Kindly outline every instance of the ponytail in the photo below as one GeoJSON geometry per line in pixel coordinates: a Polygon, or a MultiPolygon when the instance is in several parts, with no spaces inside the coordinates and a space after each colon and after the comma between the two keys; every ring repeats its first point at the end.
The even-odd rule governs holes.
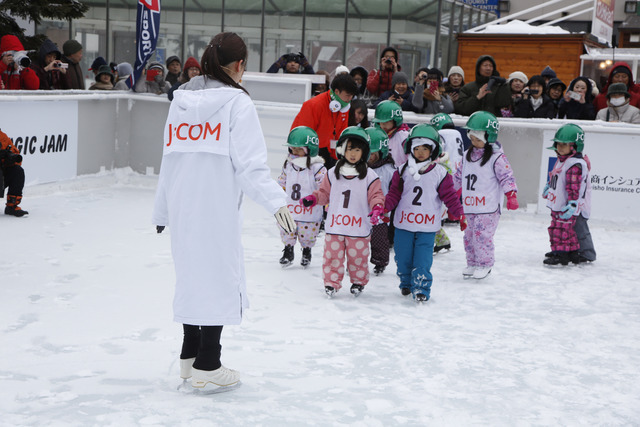
{"type": "Polygon", "coordinates": [[[202,74],[209,78],[219,81],[226,85],[234,87],[243,91],[248,95],[247,90],[232,79],[223,67],[237,61],[244,61],[246,67],[247,53],[247,48],[242,38],[235,33],[227,32],[222,32],[213,37],[202,56],[201,63],[202,74]]]}

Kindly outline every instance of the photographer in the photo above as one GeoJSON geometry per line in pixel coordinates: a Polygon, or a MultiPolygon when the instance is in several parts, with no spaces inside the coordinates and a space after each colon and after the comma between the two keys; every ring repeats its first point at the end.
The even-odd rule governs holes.
{"type": "Polygon", "coordinates": [[[400,106],[403,111],[410,111],[417,112],[417,109],[412,105],[413,97],[413,92],[409,86],[408,76],[402,72],[397,72],[393,75],[392,82],[392,88],[382,94],[374,104],[374,108],[383,101],[387,100],[396,102],[400,106]]]}
{"type": "Polygon", "coordinates": [[[39,89],[39,79],[35,72],[30,68],[31,61],[26,54],[23,46],[17,37],[13,35],[5,35],[0,40],[0,73],[2,84],[0,87],[7,90],[18,90],[22,89],[35,90],[39,89]]]}
{"type": "Polygon", "coordinates": [[[489,55],[484,55],[479,57],[476,63],[475,74],[476,80],[463,86],[460,91],[458,100],[454,104],[456,114],[469,116],[477,111],[487,111],[497,116],[501,116],[501,109],[509,107],[511,103],[511,95],[509,86],[506,83],[506,79],[500,77],[496,67],[495,60],[489,55]]]}
{"type": "Polygon", "coordinates": [[[380,70],[375,69],[370,72],[367,78],[367,90],[375,97],[380,97],[381,94],[392,89],[392,78],[395,73],[402,69],[398,63],[398,53],[393,47],[387,47],[382,51],[380,59],[380,70]]]}
{"type": "Polygon", "coordinates": [[[284,54],[273,64],[269,68],[266,72],[269,73],[277,73],[282,68],[283,73],[296,74],[302,73],[305,74],[316,74],[312,66],[302,52],[298,52],[297,54],[293,53],[284,54]]]}
{"type": "Polygon", "coordinates": [[[57,46],[51,40],[46,39],[41,46],[39,50],[38,60],[33,63],[32,67],[41,82],[39,88],[44,90],[61,89],[70,89],[66,75],[68,64],[61,62],[62,55],[57,46]]]}
{"type": "Polygon", "coordinates": [[[554,103],[548,95],[543,92],[546,85],[544,78],[540,74],[530,78],[526,86],[522,92],[522,98],[517,99],[514,103],[514,116],[524,118],[545,118],[554,119],[556,114],[554,103]]]}
{"type": "Polygon", "coordinates": [[[5,214],[20,217],[29,213],[19,207],[22,197],[22,192],[25,181],[25,176],[23,168],[21,166],[22,157],[19,151],[13,144],[10,138],[0,130],[0,196],[4,196],[4,190],[8,187],[6,198],[5,214]]]}
{"type": "Polygon", "coordinates": [[[445,89],[443,83],[443,75],[441,71],[436,68],[425,70],[420,70],[418,74],[412,101],[413,106],[416,112],[425,114],[454,113],[454,107],[453,102],[448,95],[445,94],[445,89]]]}

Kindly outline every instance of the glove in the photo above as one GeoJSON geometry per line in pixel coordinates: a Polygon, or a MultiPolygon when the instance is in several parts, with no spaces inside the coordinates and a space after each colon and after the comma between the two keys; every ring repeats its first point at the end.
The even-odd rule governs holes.
{"type": "Polygon", "coordinates": [[[562,209],[562,213],[559,217],[562,219],[568,219],[572,217],[575,213],[577,209],[578,205],[577,201],[569,201],[562,209]]]}
{"type": "Polygon", "coordinates": [[[156,230],[158,234],[162,233],[165,228],[165,226],[157,225],[156,228],[156,230]]]}
{"type": "Polygon", "coordinates": [[[467,227],[468,224],[467,223],[466,217],[464,214],[460,216],[459,222],[460,230],[463,231],[465,231],[467,227]]]}
{"type": "Polygon", "coordinates": [[[511,191],[506,194],[507,198],[507,209],[510,210],[517,210],[519,206],[516,195],[516,191],[511,191]]]}
{"type": "Polygon", "coordinates": [[[547,198],[550,187],[549,188],[549,183],[547,182],[544,188],[542,193],[542,197],[546,199],[547,198]]]}
{"type": "Polygon", "coordinates": [[[305,197],[300,200],[300,204],[305,207],[313,207],[317,205],[317,197],[312,194],[310,195],[305,197]]]}
{"type": "Polygon", "coordinates": [[[382,205],[379,204],[374,206],[372,210],[369,214],[371,224],[374,225],[381,223],[383,215],[384,215],[384,209],[382,205]]]}
{"type": "Polygon", "coordinates": [[[275,217],[279,225],[284,229],[286,233],[291,233],[296,229],[296,225],[287,207],[288,206],[283,206],[276,212],[275,217]]]}
{"type": "Polygon", "coordinates": [[[302,52],[298,52],[299,62],[299,64],[303,66],[304,67],[308,65],[309,65],[309,63],[307,59],[302,52]]]}
{"type": "Polygon", "coordinates": [[[276,62],[279,68],[285,68],[288,61],[288,54],[284,54],[286,55],[282,55],[276,62]]]}

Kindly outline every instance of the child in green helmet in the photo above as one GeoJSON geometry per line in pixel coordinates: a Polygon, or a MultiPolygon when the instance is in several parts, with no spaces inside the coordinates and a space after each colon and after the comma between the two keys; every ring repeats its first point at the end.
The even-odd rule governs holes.
{"type": "Polygon", "coordinates": [[[407,161],[407,154],[404,153],[403,144],[409,133],[409,129],[407,125],[403,123],[403,115],[401,107],[397,103],[393,101],[386,100],[379,103],[375,111],[375,117],[373,121],[377,127],[383,130],[389,136],[389,150],[396,166],[399,167],[407,161]]]}
{"type": "Polygon", "coordinates": [[[323,206],[306,207],[300,206],[300,199],[305,195],[318,189],[325,176],[327,171],[322,157],[318,156],[318,136],[314,130],[305,126],[299,126],[291,130],[287,139],[288,155],[283,165],[281,173],[277,180],[280,185],[285,191],[287,198],[287,206],[296,224],[296,228],[289,233],[279,226],[281,238],[285,245],[282,256],[279,261],[282,267],[287,267],[291,265],[294,259],[294,247],[297,239],[300,243],[302,248],[301,265],[305,268],[311,263],[311,249],[315,244],[323,216],[323,206]]]}
{"type": "Polygon", "coordinates": [[[595,261],[596,256],[587,222],[590,215],[591,201],[591,186],[589,176],[590,164],[587,157],[583,156],[584,140],[584,133],[581,127],[574,124],[565,124],[559,128],[553,139],[553,146],[548,148],[556,151],[558,158],[553,168],[549,174],[549,180],[543,192],[543,196],[547,201],[547,205],[551,210],[551,224],[548,229],[551,247],[551,251],[546,254],[543,263],[547,265],[568,265],[569,261],[576,263],[595,261]]]}
{"type": "Polygon", "coordinates": [[[455,189],[462,188],[462,201],[468,226],[464,235],[464,243],[467,261],[467,266],[462,273],[464,278],[483,279],[490,273],[495,261],[493,237],[497,228],[501,213],[504,196],[507,197],[507,209],[514,210],[518,208],[517,187],[513,171],[497,139],[499,128],[499,122],[493,114],[485,111],[477,111],[470,116],[465,127],[468,131],[472,144],[463,157],[462,165],[454,175],[455,189]]]}

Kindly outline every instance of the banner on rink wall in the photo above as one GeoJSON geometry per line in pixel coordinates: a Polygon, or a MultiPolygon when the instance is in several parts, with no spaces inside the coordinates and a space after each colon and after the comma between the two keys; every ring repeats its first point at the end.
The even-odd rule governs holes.
{"type": "MultiPolygon", "coordinates": [[[[637,221],[640,214],[640,171],[635,154],[640,146],[640,133],[634,134],[613,134],[602,132],[594,132],[585,127],[585,144],[583,153],[587,156],[591,164],[590,181],[592,188],[592,202],[591,217],[606,220],[628,220],[637,221]],[[630,153],[625,155],[619,153],[630,153]]],[[[546,200],[541,197],[541,193],[548,179],[551,170],[557,158],[555,151],[543,148],[540,178],[540,191],[538,203],[538,213],[548,213],[550,209],[546,208],[546,200]]],[[[551,147],[555,131],[549,130],[543,133],[544,137],[543,147],[551,147]]]]}
{"type": "Polygon", "coordinates": [[[159,33],[160,21],[160,0],[138,0],[136,26],[136,59],[134,67],[134,71],[126,81],[127,85],[131,88],[140,77],[148,60],[155,51],[159,33]]]}
{"type": "Polygon", "coordinates": [[[22,167],[25,171],[26,185],[38,184],[75,178],[77,174],[78,140],[78,101],[55,102],[47,101],[5,103],[11,107],[1,109],[2,120],[1,129],[13,142],[23,157],[22,167]]]}
{"type": "Polygon", "coordinates": [[[484,10],[495,13],[500,18],[499,4],[499,0],[463,0],[463,2],[469,5],[479,9],[484,10]]]}
{"type": "Polygon", "coordinates": [[[607,41],[611,46],[612,42],[614,17],[615,0],[594,0],[594,6],[592,22],[592,34],[607,41]]]}

